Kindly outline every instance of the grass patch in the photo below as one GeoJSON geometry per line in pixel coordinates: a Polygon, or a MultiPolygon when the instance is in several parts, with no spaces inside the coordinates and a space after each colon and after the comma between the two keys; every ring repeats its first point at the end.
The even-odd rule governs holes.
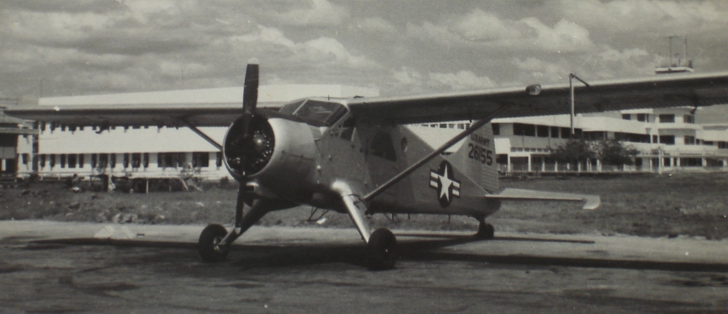
{"type": "MultiPolygon", "coordinates": [[[[523,232],[568,234],[575,233],[624,234],[653,237],[700,236],[710,239],[728,238],[728,176],[724,173],[680,173],[671,175],[644,174],[601,177],[562,177],[507,179],[500,181],[503,187],[601,195],[602,207],[593,211],[583,211],[578,203],[550,202],[503,202],[502,210],[488,218],[497,230],[523,232]]],[[[150,224],[183,224],[232,223],[237,189],[236,183],[225,186],[211,184],[204,186],[204,192],[157,192],[146,194],[91,192],[73,193],[65,184],[56,182],[37,182],[23,189],[0,189],[0,219],[39,219],[61,221],[107,222],[150,224]]],[[[421,215],[400,215],[393,221],[381,215],[375,215],[370,221],[374,228],[381,226],[396,229],[429,230],[477,230],[477,220],[468,217],[421,215]]],[[[307,206],[269,213],[258,223],[262,225],[303,226],[320,228],[335,227],[349,228],[353,226],[348,216],[334,213],[327,214],[322,225],[307,220],[311,211],[307,206]]]]}

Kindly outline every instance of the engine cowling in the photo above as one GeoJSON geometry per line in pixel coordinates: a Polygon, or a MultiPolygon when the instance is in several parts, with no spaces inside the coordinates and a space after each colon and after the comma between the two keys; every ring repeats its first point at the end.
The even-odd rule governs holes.
{"type": "Polygon", "coordinates": [[[251,121],[251,135],[247,140],[244,136],[244,121],[242,117],[235,121],[229,129],[225,137],[223,151],[225,164],[228,170],[233,177],[244,184],[248,182],[255,182],[266,190],[274,193],[279,197],[291,200],[305,200],[309,198],[315,186],[316,156],[316,146],[309,126],[303,123],[278,117],[268,117],[259,113],[251,121]]]}

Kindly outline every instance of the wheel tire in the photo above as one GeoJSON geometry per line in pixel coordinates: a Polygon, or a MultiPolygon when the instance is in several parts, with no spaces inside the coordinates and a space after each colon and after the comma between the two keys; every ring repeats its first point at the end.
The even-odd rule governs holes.
{"type": "Polygon", "coordinates": [[[209,225],[201,232],[198,243],[199,254],[204,262],[220,262],[225,260],[230,250],[230,243],[221,246],[218,245],[227,234],[226,230],[222,225],[212,224],[214,225],[209,225]]]}
{"type": "Polygon", "coordinates": [[[478,232],[475,234],[476,238],[485,240],[489,240],[494,238],[494,229],[493,225],[483,222],[481,222],[479,226],[478,232]]]}
{"type": "Polygon", "coordinates": [[[394,268],[395,263],[398,257],[396,238],[392,232],[385,228],[381,228],[374,231],[371,235],[368,244],[368,266],[370,270],[385,270],[394,268]]]}

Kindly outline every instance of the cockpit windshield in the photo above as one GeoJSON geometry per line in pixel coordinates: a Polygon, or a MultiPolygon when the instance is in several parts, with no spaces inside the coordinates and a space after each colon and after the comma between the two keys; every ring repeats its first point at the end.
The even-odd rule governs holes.
{"type": "Polygon", "coordinates": [[[330,102],[307,99],[284,105],[279,112],[291,114],[300,118],[310,124],[320,126],[330,126],[343,116],[346,112],[346,108],[341,104],[334,102],[330,102]]]}

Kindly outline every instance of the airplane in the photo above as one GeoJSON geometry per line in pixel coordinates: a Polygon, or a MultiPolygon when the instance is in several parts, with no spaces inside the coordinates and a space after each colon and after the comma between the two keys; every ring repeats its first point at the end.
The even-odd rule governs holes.
{"type": "MultiPolygon", "coordinates": [[[[19,106],[5,108],[6,113],[19,118],[73,126],[97,126],[103,129],[112,126],[186,126],[223,152],[225,166],[233,178],[239,182],[234,225],[229,230],[219,224],[209,224],[200,234],[198,244],[199,255],[204,262],[218,262],[227,259],[231,244],[268,212],[307,205],[348,215],[366,244],[368,267],[373,270],[392,269],[398,257],[396,236],[384,227],[371,232],[366,216],[378,213],[460,215],[472,217],[479,221],[476,239],[493,239],[494,227],[485,220],[499,209],[503,200],[537,200],[582,201],[584,209],[596,209],[600,203],[600,196],[500,188],[495,160],[495,146],[490,121],[495,118],[563,114],[570,113],[570,85],[552,86],[530,85],[525,87],[404,97],[348,98],[312,97],[289,102],[276,108],[257,108],[259,64],[249,63],[246,70],[242,107],[223,104],[196,105],[62,106],[19,106]],[[475,119],[472,125],[437,148],[433,148],[408,125],[414,124],[475,119]],[[218,143],[201,131],[198,126],[229,126],[223,142],[218,143]]],[[[629,109],[687,106],[694,107],[728,103],[728,72],[711,74],[661,77],[600,82],[574,88],[578,97],[574,110],[578,113],[610,111],[629,109]]]]}

